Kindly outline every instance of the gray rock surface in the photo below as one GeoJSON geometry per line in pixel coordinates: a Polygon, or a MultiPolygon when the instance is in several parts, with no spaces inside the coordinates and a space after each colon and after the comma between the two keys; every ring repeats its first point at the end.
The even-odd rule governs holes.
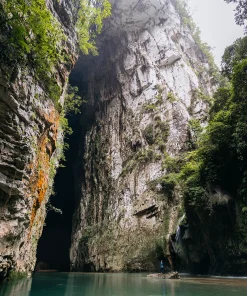
{"type": "MultiPolygon", "coordinates": [[[[30,273],[35,267],[37,242],[42,232],[46,213],[45,205],[50,194],[59,151],[57,143],[62,141],[62,134],[59,125],[59,114],[55,108],[53,103],[42,87],[42,81],[38,81],[33,70],[27,66],[25,69],[18,67],[14,68],[2,63],[0,69],[0,279],[6,276],[10,269],[20,272],[30,273]]],[[[48,4],[54,15],[61,21],[68,38],[66,48],[71,56],[71,61],[76,60],[76,41],[70,1],[61,0],[59,4],[50,0],[48,4]]],[[[67,81],[71,66],[61,64],[59,68],[53,71],[63,93],[62,98],[66,89],[67,81]]]]}
{"type": "Polygon", "coordinates": [[[179,219],[183,214],[181,198],[178,187],[171,192],[162,190],[162,184],[157,183],[153,189],[151,183],[167,173],[167,163],[169,159],[178,157],[188,149],[189,120],[196,119],[203,127],[207,123],[209,103],[205,98],[211,96],[213,91],[209,73],[207,59],[193,39],[190,30],[182,24],[179,14],[175,9],[172,1],[159,0],[155,1],[141,0],[143,1],[114,1],[113,14],[99,42],[100,54],[98,58],[88,61],[88,95],[90,107],[96,111],[94,122],[86,135],[84,159],[82,158],[83,148],[78,159],[78,168],[76,175],[84,175],[82,184],[77,184],[79,188],[77,209],[74,215],[72,241],[70,253],[72,271],[86,269],[111,271],[128,270],[155,270],[157,252],[161,250],[165,256],[170,257],[169,244],[169,236],[176,231],[179,219]]]}
{"type": "MultiPolygon", "coordinates": [[[[83,59],[83,67],[87,68],[89,108],[95,113],[94,121],[86,135],[84,148],[79,153],[84,157],[78,157],[78,168],[82,168],[77,170],[79,192],[77,196],[77,205],[73,220],[72,246],[70,252],[72,270],[84,270],[86,267],[93,270],[117,271],[122,270],[155,270],[157,251],[170,258],[169,243],[170,235],[175,232],[179,220],[183,215],[181,196],[177,187],[166,191],[158,179],[167,173],[167,164],[171,159],[180,157],[188,148],[188,135],[194,132],[190,130],[189,121],[194,118],[204,127],[207,123],[209,104],[208,98],[213,93],[207,59],[193,39],[190,30],[183,25],[172,0],[118,0],[113,0],[113,16],[107,21],[102,37],[98,40],[100,56],[96,58],[83,59]]],[[[43,90],[41,82],[35,79],[35,73],[28,68],[12,68],[7,65],[0,65],[0,279],[6,276],[10,269],[30,273],[35,265],[37,243],[42,231],[46,213],[45,205],[49,197],[59,151],[57,143],[62,141],[62,135],[59,126],[59,115],[50,99],[43,90]]],[[[72,64],[75,62],[77,41],[74,27],[73,8],[68,0],[54,1],[50,0],[46,3],[63,26],[68,38],[66,51],[70,54],[72,64]]],[[[63,92],[62,99],[65,93],[67,80],[72,65],[61,65],[53,71],[63,92]]]]}
{"type": "Polygon", "coordinates": [[[169,272],[171,273],[162,274],[164,273],[151,274],[147,275],[147,277],[152,278],[167,279],[180,279],[180,277],[178,273],[179,272],[169,272]]]}

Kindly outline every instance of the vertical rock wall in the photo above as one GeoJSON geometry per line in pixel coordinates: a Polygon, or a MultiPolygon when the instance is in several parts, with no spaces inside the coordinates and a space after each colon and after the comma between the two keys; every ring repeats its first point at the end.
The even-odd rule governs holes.
{"type": "MultiPolygon", "coordinates": [[[[61,150],[63,140],[59,122],[60,116],[53,103],[44,91],[42,81],[37,81],[35,72],[28,64],[25,69],[17,65],[13,68],[7,65],[1,64],[0,69],[0,279],[4,277],[10,269],[23,272],[31,272],[35,266],[37,242],[42,232],[46,213],[45,205],[49,197],[58,159],[59,150],[61,150]]],[[[61,100],[65,93],[68,76],[72,65],[76,59],[76,37],[74,29],[72,8],[69,0],[58,1],[49,1],[48,5],[54,15],[61,23],[68,38],[65,48],[71,59],[71,63],[66,65],[61,64],[58,69],[53,69],[56,80],[63,94],[61,100]]]]}
{"type": "Polygon", "coordinates": [[[143,0],[141,1],[114,1],[112,17],[100,41],[100,56],[90,63],[88,77],[89,89],[88,93],[89,103],[96,113],[94,123],[86,135],[84,159],[79,158],[77,163],[82,163],[85,169],[75,172],[79,176],[84,174],[75,214],[72,238],[71,257],[72,270],[83,270],[89,269],[114,271],[121,270],[154,270],[158,257],[165,255],[169,258],[168,238],[177,228],[179,219],[183,216],[182,203],[178,188],[163,184],[160,178],[169,172],[169,165],[188,151],[192,133],[190,122],[191,118],[202,125],[206,125],[212,87],[207,59],[193,39],[190,30],[182,24],[181,19],[174,6],[174,1],[157,0],[153,1],[143,0]]]}

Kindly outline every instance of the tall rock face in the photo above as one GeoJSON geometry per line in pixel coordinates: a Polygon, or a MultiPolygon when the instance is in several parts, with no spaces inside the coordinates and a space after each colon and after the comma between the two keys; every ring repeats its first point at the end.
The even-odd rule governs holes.
{"type": "Polygon", "coordinates": [[[247,219],[245,213],[242,212],[242,205],[225,191],[219,188],[210,188],[210,190],[204,200],[199,202],[195,199],[194,203],[185,202],[186,214],[188,223],[182,223],[178,229],[176,242],[173,243],[177,254],[176,258],[176,262],[180,269],[184,270],[189,267],[190,272],[200,274],[211,274],[232,275],[245,276],[247,268],[246,249],[246,231],[245,227],[247,219]]]}
{"type": "MultiPolygon", "coordinates": [[[[61,149],[62,135],[59,125],[60,116],[52,101],[44,90],[42,81],[37,80],[35,71],[27,64],[25,68],[17,65],[13,68],[6,63],[0,65],[0,279],[6,276],[10,269],[14,269],[20,272],[31,272],[35,266],[37,242],[42,232],[46,211],[45,206],[50,194],[54,175],[58,160],[59,149],[61,149]]],[[[72,65],[76,59],[76,47],[77,43],[73,20],[73,10],[69,0],[49,1],[47,3],[54,16],[59,20],[68,38],[65,50],[70,54],[71,62],[67,64],[61,64],[59,68],[54,70],[54,75],[57,83],[60,87],[62,95],[61,100],[65,92],[67,81],[72,65]]]]}
{"type": "Polygon", "coordinates": [[[172,177],[174,165],[193,144],[195,134],[194,125],[206,125],[212,90],[207,59],[193,38],[190,30],[183,24],[173,1],[161,0],[123,1],[113,1],[113,13],[99,42],[100,56],[89,63],[87,75],[88,79],[88,98],[90,107],[95,111],[94,122],[86,134],[84,149],[84,158],[79,157],[77,175],[85,174],[79,187],[77,208],[75,214],[70,257],[72,270],[103,270],[107,271],[130,270],[154,270],[157,259],[166,255],[170,260],[169,236],[174,233],[183,215],[182,200],[175,181],[172,177]]]}

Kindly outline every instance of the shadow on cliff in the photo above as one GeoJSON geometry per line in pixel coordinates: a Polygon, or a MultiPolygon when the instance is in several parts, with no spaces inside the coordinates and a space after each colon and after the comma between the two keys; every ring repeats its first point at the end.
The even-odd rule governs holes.
{"type": "MultiPolygon", "coordinates": [[[[79,171],[75,168],[79,166],[83,168],[82,164],[78,163],[78,158],[83,160],[84,136],[94,114],[94,111],[89,108],[86,104],[82,104],[82,114],[73,114],[69,116],[68,115],[69,125],[73,130],[73,134],[65,141],[69,144],[69,149],[65,151],[65,156],[66,160],[64,164],[65,167],[60,167],[57,172],[54,182],[54,190],[55,194],[50,198],[51,205],[58,209],[61,209],[62,215],[52,210],[48,211],[42,235],[39,241],[37,252],[37,256],[36,271],[40,270],[49,269],[61,271],[69,271],[70,267],[69,250],[71,245],[72,223],[72,219],[76,201],[75,197],[80,193],[81,183],[84,177],[85,176],[77,176],[75,172],[79,171]]],[[[79,90],[79,94],[85,99],[84,95],[87,91],[87,67],[83,66],[83,62],[80,58],[70,75],[69,82],[71,86],[77,86],[79,90]]]]}

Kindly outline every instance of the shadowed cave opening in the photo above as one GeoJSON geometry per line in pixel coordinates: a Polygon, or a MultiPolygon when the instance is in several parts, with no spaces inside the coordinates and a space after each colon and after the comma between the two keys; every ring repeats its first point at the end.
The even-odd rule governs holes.
{"type": "MultiPolygon", "coordinates": [[[[68,116],[69,125],[73,130],[73,134],[69,136],[66,141],[69,145],[69,149],[65,150],[65,155],[66,161],[62,164],[66,167],[59,167],[54,180],[54,190],[55,194],[51,196],[49,200],[50,204],[56,208],[62,210],[62,215],[52,210],[48,210],[42,235],[39,241],[37,251],[36,271],[49,269],[47,270],[70,271],[70,263],[69,252],[71,244],[72,224],[73,215],[76,203],[76,196],[79,196],[81,192],[81,184],[84,175],[83,168],[83,151],[85,134],[94,116],[94,111],[89,108],[84,102],[81,107],[82,111],[81,114],[72,114],[68,116]],[[78,170],[80,173],[78,176],[78,170]]],[[[69,79],[70,86],[77,86],[79,91],[78,93],[84,101],[87,91],[87,67],[83,65],[83,61],[79,59],[71,73],[69,79]]]]}

